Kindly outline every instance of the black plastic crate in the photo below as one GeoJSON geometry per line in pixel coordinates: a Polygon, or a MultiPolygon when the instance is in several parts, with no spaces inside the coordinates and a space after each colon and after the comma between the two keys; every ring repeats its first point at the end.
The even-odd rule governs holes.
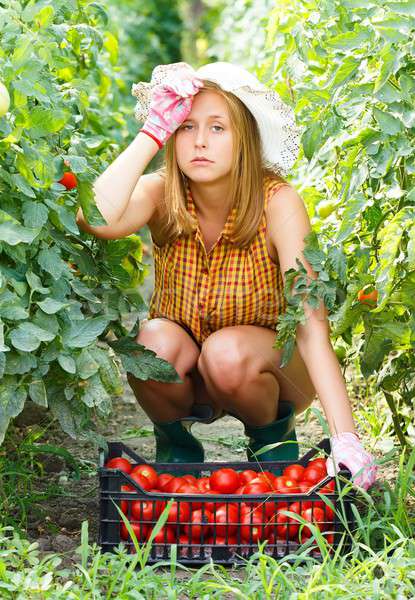
{"type": "MultiPolygon", "coordinates": [[[[306,464],[321,453],[325,456],[330,453],[330,440],[326,439],[296,461],[185,463],[150,463],[121,442],[108,442],[108,453],[101,452],[99,467],[100,493],[100,509],[99,544],[104,551],[111,551],[122,542],[134,552],[134,547],[117,508],[122,506],[124,513],[134,528],[139,543],[145,543],[150,530],[158,521],[160,502],[165,504],[171,499],[177,502],[177,519],[165,524],[163,542],[153,542],[147,564],[169,559],[172,541],[168,541],[166,526],[170,526],[177,548],[177,559],[180,563],[200,565],[210,562],[211,557],[215,563],[227,565],[241,564],[258,551],[258,540],[268,540],[264,552],[276,558],[281,558],[293,553],[301,546],[299,534],[301,525],[295,520],[279,523],[269,522],[272,513],[280,509],[288,510],[292,502],[298,502],[300,509],[311,508],[311,517],[318,516],[317,507],[324,511],[323,529],[334,551],[338,546],[341,538],[346,534],[342,544],[342,551],[349,550],[351,541],[349,532],[353,530],[355,523],[351,505],[355,498],[355,492],[351,485],[346,494],[343,488],[351,475],[347,469],[339,472],[335,491],[323,494],[332,502],[335,512],[331,510],[317,493],[331,480],[328,476],[305,493],[246,495],[224,494],[195,495],[161,492],[147,492],[143,489],[125,473],[116,469],[108,469],[103,466],[111,458],[124,456],[135,466],[139,464],[150,464],[159,474],[166,473],[178,476],[192,473],[200,477],[209,477],[212,472],[224,467],[232,468],[236,470],[270,471],[277,474],[290,464],[306,464]],[[208,524],[206,509],[215,512],[224,503],[227,517],[232,513],[231,523],[222,524],[208,524]],[[199,506],[202,512],[200,522],[191,523],[191,511],[199,506]],[[261,519],[256,523],[252,510],[243,509],[244,504],[258,508],[261,519]],[[181,542],[178,537],[186,530],[192,542],[181,542]],[[134,488],[134,492],[121,490],[121,485],[128,485],[134,488]],[[150,505],[150,514],[143,520],[143,510],[150,505]],[[198,527],[201,531],[199,539],[193,539],[198,527]],[[133,501],[142,501],[134,506],[134,515],[131,509],[133,501]],[[229,507],[234,504],[237,511],[229,507]],[[186,504],[190,510],[190,517],[186,508],[186,504]]],[[[310,530],[305,525],[301,538],[303,542],[309,537],[310,530]]],[[[319,557],[320,552],[316,544],[312,556],[319,557]]]]}

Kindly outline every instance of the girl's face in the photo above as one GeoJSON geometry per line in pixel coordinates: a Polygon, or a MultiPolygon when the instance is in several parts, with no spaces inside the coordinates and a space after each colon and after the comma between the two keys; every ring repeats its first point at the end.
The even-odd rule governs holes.
{"type": "Polygon", "coordinates": [[[212,182],[227,176],[231,170],[233,145],[233,137],[231,129],[229,115],[225,99],[214,91],[201,91],[193,97],[192,109],[188,117],[177,130],[175,138],[175,150],[178,166],[189,179],[195,182],[212,182]],[[197,157],[204,157],[211,162],[202,163],[193,161],[197,157]]]}

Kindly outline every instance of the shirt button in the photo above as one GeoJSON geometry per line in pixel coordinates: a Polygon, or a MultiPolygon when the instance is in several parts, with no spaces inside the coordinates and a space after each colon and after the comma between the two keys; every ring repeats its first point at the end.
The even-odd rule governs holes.
{"type": "Polygon", "coordinates": [[[202,270],[202,274],[206,274],[208,273],[208,269],[205,267],[203,267],[202,270]]]}

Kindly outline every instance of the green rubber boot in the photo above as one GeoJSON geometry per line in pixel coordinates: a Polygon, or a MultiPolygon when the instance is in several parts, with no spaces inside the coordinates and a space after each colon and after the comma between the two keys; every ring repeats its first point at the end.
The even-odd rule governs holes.
{"type": "Polygon", "coordinates": [[[191,433],[191,427],[195,421],[187,421],[177,420],[172,422],[162,423],[157,423],[153,422],[156,442],[156,462],[175,463],[200,462],[204,462],[204,449],[200,441],[195,438],[191,433]]]}
{"type": "Polygon", "coordinates": [[[299,449],[295,429],[295,412],[292,404],[285,401],[280,401],[278,409],[278,418],[273,422],[264,426],[250,426],[245,424],[245,433],[249,440],[247,450],[247,455],[248,461],[252,462],[275,461],[279,460],[286,461],[296,461],[299,457],[299,449]],[[266,445],[284,441],[289,441],[292,443],[282,444],[259,455],[255,458],[253,454],[266,445]]]}

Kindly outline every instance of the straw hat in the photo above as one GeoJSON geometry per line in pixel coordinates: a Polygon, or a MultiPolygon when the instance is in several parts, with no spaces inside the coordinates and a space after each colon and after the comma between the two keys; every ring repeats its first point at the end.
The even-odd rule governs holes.
{"type": "Polygon", "coordinates": [[[163,65],[159,65],[154,68],[150,82],[139,82],[132,85],[131,94],[137,98],[137,103],[134,110],[134,115],[137,121],[144,122],[147,118],[153,87],[164,82],[174,71],[186,68],[191,70],[195,77],[215,82],[225,91],[231,92],[241,100],[253,115],[257,122],[261,139],[263,165],[278,174],[285,177],[297,159],[303,128],[296,125],[293,109],[283,102],[278,94],[264,85],[253,75],[241,66],[226,62],[216,62],[207,64],[195,70],[188,63],[180,62],[163,65]]]}

